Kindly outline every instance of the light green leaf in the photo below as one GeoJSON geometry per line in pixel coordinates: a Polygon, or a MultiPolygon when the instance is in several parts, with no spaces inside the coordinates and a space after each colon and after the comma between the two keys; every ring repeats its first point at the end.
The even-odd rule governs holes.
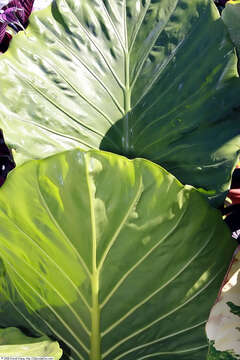
{"type": "Polygon", "coordinates": [[[232,44],[226,37],[226,30],[212,1],[208,0],[58,0],[46,10],[32,15],[29,28],[15,37],[8,52],[0,58],[0,125],[4,131],[8,142],[14,150],[17,163],[34,158],[41,158],[57,152],[79,146],[85,149],[99,148],[131,157],[143,157],[160,164],[179,178],[183,182],[202,188],[219,203],[219,196],[228,189],[232,170],[235,165],[240,146],[239,133],[239,81],[237,77],[236,58],[232,44]]]}
{"type": "MultiPolygon", "coordinates": [[[[237,54],[239,59],[240,53],[240,2],[239,0],[237,0],[232,1],[228,1],[224,10],[222,14],[222,18],[228,29],[231,38],[233,42],[236,47],[237,54]]],[[[240,64],[238,60],[238,71],[240,74],[240,64]]]]}
{"type": "Polygon", "coordinates": [[[227,26],[232,40],[237,48],[240,50],[240,1],[228,1],[224,10],[222,14],[222,17],[224,22],[227,26]]]}
{"type": "MultiPolygon", "coordinates": [[[[201,360],[206,356],[207,348],[204,327],[234,248],[228,229],[222,220],[219,212],[211,207],[203,196],[191,186],[184,186],[169,173],[157,165],[142,159],[129,160],[120,156],[95,150],[84,152],[77,149],[42,160],[28,162],[11,173],[0,193],[0,252],[5,268],[1,293],[8,297],[10,305],[25,319],[25,326],[32,331],[34,327],[64,342],[74,360],[140,360],[144,359],[183,360],[201,360]],[[26,307],[20,305],[22,300],[26,307]]],[[[0,325],[5,327],[5,320],[10,326],[4,303],[0,308],[0,325]]]]}
{"type": "Polygon", "coordinates": [[[41,338],[32,338],[23,334],[19,329],[15,328],[8,328],[4,329],[0,329],[0,356],[5,357],[11,356],[12,357],[26,356],[51,357],[55,360],[59,360],[62,355],[62,351],[59,346],[58,343],[51,340],[48,337],[44,336],[41,338]]]}

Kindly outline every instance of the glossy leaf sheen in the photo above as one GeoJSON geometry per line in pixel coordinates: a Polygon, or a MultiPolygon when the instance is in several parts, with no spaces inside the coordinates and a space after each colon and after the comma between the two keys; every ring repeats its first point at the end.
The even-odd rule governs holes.
{"type": "Polygon", "coordinates": [[[10,299],[0,307],[0,326],[19,323],[33,331],[42,331],[63,341],[68,348],[73,360],[127,360],[158,359],[201,360],[206,356],[207,344],[205,337],[204,326],[233,251],[234,243],[230,239],[230,234],[218,211],[211,208],[202,195],[190,186],[183,187],[173,176],[157,165],[142,159],[129,160],[120,156],[95,150],[87,152],[76,150],[53,156],[45,160],[33,161],[15,169],[10,175],[0,193],[0,252],[3,260],[1,293],[10,299]]]}
{"type": "Polygon", "coordinates": [[[32,158],[40,158],[78,145],[85,149],[99,148],[131,157],[144,157],[162,165],[184,182],[209,190],[211,195],[216,197],[228,188],[231,174],[239,149],[239,121],[238,104],[239,80],[236,76],[236,59],[232,45],[225,37],[225,29],[212,0],[187,0],[58,0],[46,10],[32,15],[27,34],[22,33],[16,38],[6,56],[0,58],[0,79],[1,83],[0,104],[0,124],[8,135],[8,141],[16,151],[16,161],[19,163],[32,158]]]}

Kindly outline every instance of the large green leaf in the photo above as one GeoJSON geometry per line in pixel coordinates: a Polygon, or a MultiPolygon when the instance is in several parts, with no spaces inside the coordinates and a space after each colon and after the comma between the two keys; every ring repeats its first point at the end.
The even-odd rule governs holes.
{"type": "Polygon", "coordinates": [[[59,346],[57,342],[54,342],[45,336],[40,338],[32,338],[23,334],[19,329],[15,328],[8,328],[6,329],[0,329],[0,356],[5,357],[15,357],[24,356],[31,357],[29,356],[47,357],[51,357],[55,360],[59,360],[62,355],[62,351],[59,346]]]}
{"type": "MultiPolygon", "coordinates": [[[[234,245],[219,212],[211,207],[202,195],[190,186],[183,186],[169,173],[157,165],[142,159],[128,160],[121,156],[95,150],[84,152],[77,149],[56,155],[44,160],[31,161],[13,171],[0,192],[0,252],[5,268],[2,277],[2,294],[9,298],[9,304],[25,321],[24,326],[30,330],[34,327],[64,342],[74,360],[124,360],[157,359],[202,360],[206,354],[207,348],[204,326],[232,254],[234,245]]],[[[0,326],[11,326],[5,303],[0,308],[0,326]]]]}
{"type": "Polygon", "coordinates": [[[175,175],[183,182],[209,190],[211,195],[216,196],[228,189],[232,169],[235,164],[240,145],[238,120],[239,92],[240,88],[236,68],[236,58],[233,47],[226,37],[224,26],[212,1],[208,0],[57,0],[48,10],[33,14],[26,34],[20,33],[12,43],[11,48],[0,60],[0,125],[5,130],[7,140],[16,151],[15,157],[18,163],[33,158],[39,158],[80,145],[83,149],[99,148],[131,157],[144,157],[160,164],[175,175]]]}

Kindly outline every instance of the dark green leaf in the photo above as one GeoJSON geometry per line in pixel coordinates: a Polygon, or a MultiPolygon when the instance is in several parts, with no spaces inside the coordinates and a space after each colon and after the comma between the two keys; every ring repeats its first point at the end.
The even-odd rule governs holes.
{"type": "Polygon", "coordinates": [[[234,355],[227,351],[220,351],[216,350],[214,346],[214,342],[212,340],[210,343],[209,351],[208,355],[207,360],[235,360],[240,359],[235,357],[234,356],[234,355]]]}
{"type": "Polygon", "coordinates": [[[232,313],[236,315],[240,316],[240,306],[238,306],[231,302],[227,302],[227,304],[230,308],[232,313]]]}
{"type": "Polygon", "coordinates": [[[16,150],[16,159],[19,164],[28,159],[45,157],[54,153],[77,146],[87,149],[99,148],[131,157],[144,157],[162,165],[184,182],[209,191],[208,195],[218,202],[219,198],[229,187],[232,169],[235,164],[240,147],[239,134],[239,81],[237,77],[236,60],[232,44],[227,40],[224,26],[216,8],[211,0],[87,0],[83,1],[69,0],[58,0],[46,10],[32,15],[27,34],[21,33],[14,40],[8,53],[0,58],[0,124],[6,132],[8,141],[16,150]]]}

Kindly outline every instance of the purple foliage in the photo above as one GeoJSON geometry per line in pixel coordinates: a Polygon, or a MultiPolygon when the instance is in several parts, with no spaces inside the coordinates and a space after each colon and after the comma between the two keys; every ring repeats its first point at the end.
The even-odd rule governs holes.
{"type": "MultiPolygon", "coordinates": [[[[226,4],[229,0],[214,0],[214,2],[218,9],[220,13],[221,13],[224,8],[225,8],[226,4]]],[[[232,0],[234,1],[236,0],[232,0]]]]}
{"type": "Polygon", "coordinates": [[[2,130],[0,128],[0,186],[2,186],[5,181],[8,174],[15,166],[15,164],[11,150],[9,149],[5,143],[2,130]]]}
{"type": "Polygon", "coordinates": [[[216,4],[221,6],[225,6],[225,5],[228,0],[215,0],[215,2],[216,4]]]}
{"type": "Polygon", "coordinates": [[[33,8],[34,0],[12,0],[6,5],[1,8],[0,17],[0,52],[4,52],[7,50],[9,43],[11,39],[11,35],[7,33],[7,26],[10,26],[17,32],[24,29],[28,24],[28,19],[31,13],[33,8]]]}
{"type": "Polygon", "coordinates": [[[3,23],[4,24],[0,24],[0,42],[2,42],[5,36],[7,24],[3,23]]]}

